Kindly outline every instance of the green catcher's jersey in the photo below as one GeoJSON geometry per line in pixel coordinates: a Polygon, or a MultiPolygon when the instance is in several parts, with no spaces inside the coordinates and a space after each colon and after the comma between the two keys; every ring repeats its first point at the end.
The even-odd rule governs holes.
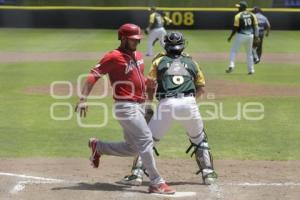
{"type": "Polygon", "coordinates": [[[152,79],[157,81],[157,87],[156,96],[158,100],[162,98],[175,96],[180,93],[185,94],[195,94],[197,87],[205,85],[204,75],[200,69],[199,65],[193,61],[191,57],[183,53],[179,58],[174,59],[169,57],[164,54],[160,54],[155,57],[153,61],[152,66],[148,75],[152,79]]]}

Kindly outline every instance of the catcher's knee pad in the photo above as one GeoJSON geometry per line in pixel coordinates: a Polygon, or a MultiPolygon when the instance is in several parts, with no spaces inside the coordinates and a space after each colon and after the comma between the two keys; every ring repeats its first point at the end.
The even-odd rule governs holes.
{"type": "Polygon", "coordinates": [[[209,148],[208,143],[207,137],[204,131],[204,129],[201,134],[204,134],[203,140],[198,144],[191,143],[190,147],[187,149],[186,153],[190,153],[188,152],[193,148],[194,148],[193,153],[192,151],[191,158],[195,153],[195,158],[197,163],[199,167],[199,171],[196,173],[199,174],[200,172],[205,173],[204,169],[205,170],[209,173],[213,171],[214,169],[213,162],[213,158],[209,148]]]}

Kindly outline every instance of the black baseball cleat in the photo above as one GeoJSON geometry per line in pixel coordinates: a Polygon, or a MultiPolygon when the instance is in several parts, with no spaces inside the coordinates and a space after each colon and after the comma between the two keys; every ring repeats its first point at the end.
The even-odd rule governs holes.
{"type": "Polygon", "coordinates": [[[234,68],[230,67],[224,72],[229,73],[230,73],[234,70],[232,69],[234,68]]]}
{"type": "Polygon", "coordinates": [[[248,72],[248,75],[253,75],[255,73],[253,72],[248,72]]]}

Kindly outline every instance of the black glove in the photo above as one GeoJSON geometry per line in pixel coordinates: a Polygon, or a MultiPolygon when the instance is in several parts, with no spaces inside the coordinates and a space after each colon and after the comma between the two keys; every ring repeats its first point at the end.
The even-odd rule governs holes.
{"type": "Polygon", "coordinates": [[[144,116],[147,123],[149,123],[154,113],[154,112],[151,106],[149,105],[147,105],[145,109],[145,116],[144,116]]]}

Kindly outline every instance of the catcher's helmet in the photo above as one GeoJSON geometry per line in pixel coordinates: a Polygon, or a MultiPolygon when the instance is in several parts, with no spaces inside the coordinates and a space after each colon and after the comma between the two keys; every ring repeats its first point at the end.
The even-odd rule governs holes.
{"type": "Polygon", "coordinates": [[[129,24],[129,23],[127,24],[123,24],[118,30],[118,38],[120,41],[122,37],[124,37],[132,39],[142,39],[142,33],[140,27],[134,24],[129,24]]]}
{"type": "Polygon", "coordinates": [[[178,32],[169,32],[165,37],[164,39],[165,45],[164,47],[167,53],[172,54],[177,54],[179,55],[184,50],[185,46],[185,40],[182,33],[178,32]]]}

